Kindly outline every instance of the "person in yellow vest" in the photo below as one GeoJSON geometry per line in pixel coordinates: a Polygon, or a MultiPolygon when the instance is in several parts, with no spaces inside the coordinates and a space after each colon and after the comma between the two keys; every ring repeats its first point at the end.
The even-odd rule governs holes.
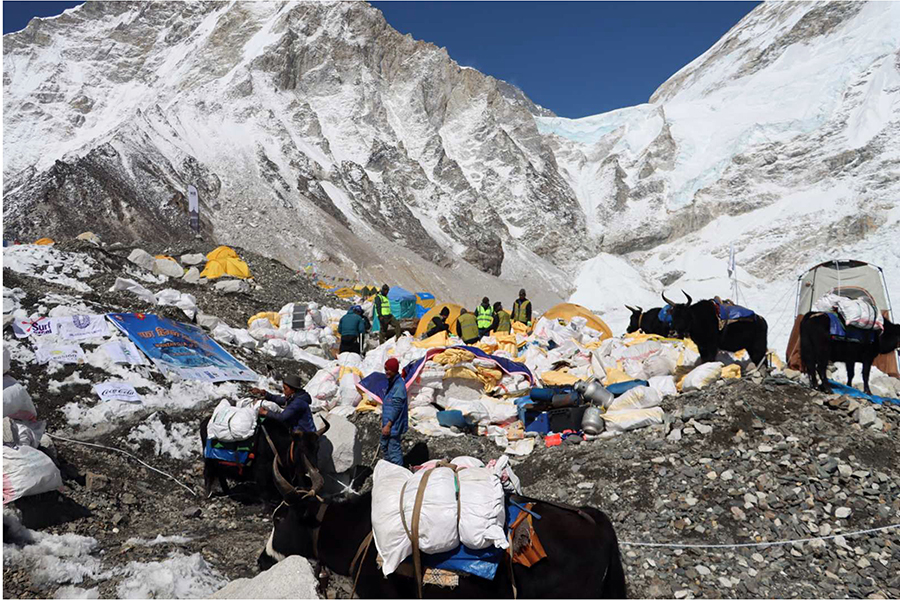
{"type": "Polygon", "coordinates": [[[390,337],[389,329],[393,329],[395,338],[399,338],[401,334],[400,323],[392,313],[390,302],[387,296],[390,289],[388,285],[384,284],[381,289],[381,292],[375,296],[374,303],[375,314],[379,320],[380,331],[379,332],[379,339],[382,344],[390,337]]]}
{"type": "Polygon", "coordinates": [[[481,304],[476,307],[475,311],[475,315],[480,338],[486,336],[490,331],[494,316],[494,312],[488,297],[483,297],[481,304]]]}
{"type": "Polygon", "coordinates": [[[530,327],[532,324],[532,306],[530,301],[526,297],[526,289],[520,289],[518,298],[513,302],[511,317],[513,322],[514,321],[522,323],[530,327]]]}
{"type": "Polygon", "coordinates": [[[491,331],[494,332],[511,333],[511,316],[509,312],[502,309],[502,303],[498,301],[495,302],[493,307],[494,313],[494,318],[491,327],[491,331]]]}
{"type": "Polygon", "coordinates": [[[479,338],[479,334],[476,317],[463,308],[461,311],[456,323],[456,334],[462,339],[465,344],[470,345],[478,342],[479,338]]]}

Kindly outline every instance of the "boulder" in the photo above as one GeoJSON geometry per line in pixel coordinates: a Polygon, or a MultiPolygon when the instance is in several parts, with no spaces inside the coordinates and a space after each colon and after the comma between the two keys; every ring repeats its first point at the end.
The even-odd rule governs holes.
{"type": "Polygon", "coordinates": [[[154,274],[160,274],[175,278],[181,278],[184,274],[184,270],[178,263],[172,260],[156,258],[155,262],[152,270],[154,274]]]}
{"type": "Polygon", "coordinates": [[[200,273],[199,269],[195,267],[190,267],[184,275],[183,278],[184,282],[195,284],[199,283],[200,277],[200,273]]]}
{"type": "Polygon", "coordinates": [[[244,293],[249,291],[250,287],[248,283],[242,280],[236,279],[218,281],[215,285],[215,289],[223,293],[244,293]]]}
{"type": "MultiPolygon", "coordinates": [[[[356,426],[343,416],[331,415],[327,418],[330,425],[329,429],[321,439],[318,457],[318,467],[323,473],[332,474],[342,473],[350,470],[361,462],[361,443],[359,439],[356,426]]],[[[321,428],[322,424],[317,422],[317,426],[321,428]]]]}
{"type": "Polygon", "coordinates": [[[201,313],[198,312],[197,317],[197,323],[203,328],[210,331],[214,330],[218,326],[220,322],[218,318],[214,316],[201,313]]]}
{"type": "Polygon", "coordinates": [[[181,260],[182,264],[187,265],[198,265],[206,261],[205,255],[198,253],[195,254],[186,254],[181,256],[181,260]]]}
{"type": "Polygon", "coordinates": [[[874,423],[877,417],[874,409],[870,405],[865,407],[861,408],[857,411],[857,416],[859,425],[864,428],[874,423]]]}
{"type": "Polygon", "coordinates": [[[251,579],[242,578],[234,580],[212,595],[211,598],[226,599],[257,599],[318,598],[317,588],[317,579],[308,560],[297,555],[292,555],[251,579]]]}
{"type": "Polygon", "coordinates": [[[137,248],[132,251],[128,256],[128,260],[142,268],[152,271],[156,262],[155,258],[144,250],[137,248]]]}

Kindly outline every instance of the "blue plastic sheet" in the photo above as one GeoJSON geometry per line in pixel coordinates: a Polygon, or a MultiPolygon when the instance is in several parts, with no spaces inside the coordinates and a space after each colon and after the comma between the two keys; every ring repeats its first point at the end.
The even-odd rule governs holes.
{"type": "Polygon", "coordinates": [[[865,330],[853,327],[846,327],[836,313],[826,313],[830,320],[830,332],[831,337],[846,341],[863,343],[868,344],[873,342],[875,338],[875,332],[872,330],[865,330]]]}
{"type": "Polygon", "coordinates": [[[830,380],[829,383],[831,385],[833,392],[844,395],[850,396],[856,398],[865,399],[877,404],[891,403],[900,405],[900,399],[894,398],[884,397],[867,394],[855,388],[830,380]]]}

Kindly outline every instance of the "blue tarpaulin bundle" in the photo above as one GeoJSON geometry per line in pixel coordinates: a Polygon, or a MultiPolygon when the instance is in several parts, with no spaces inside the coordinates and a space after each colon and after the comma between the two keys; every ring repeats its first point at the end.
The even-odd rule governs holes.
{"type": "MultiPolygon", "coordinates": [[[[390,302],[392,314],[396,319],[412,319],[416,317],[417,298],[415,294],[404,289],[398,286],[395,286],[389,289],[387,296],[390,302]]],[[[375,306],[373,305],[372,331],[376,332],[380,330],[380,325],[378,317],[375,313],[375,306]]]]}

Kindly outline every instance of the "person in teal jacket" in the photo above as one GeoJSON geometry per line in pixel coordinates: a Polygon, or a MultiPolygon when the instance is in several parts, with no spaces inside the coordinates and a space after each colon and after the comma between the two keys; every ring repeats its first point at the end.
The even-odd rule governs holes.
{"type": "Polygon", "coordinates": [[[338,329],[341,339],[339,353],[350,352],[361,354],[361,342],[362,338],[368,331],[370,327],[370,323],[363,315],[362,307],[358,305],[354,305],[339,321],[338,329]]]}
{"type": "Polygon", "coordinates": [[[384,369],[388,379],[388,391],[383,399],[381,450],[385,460],[403,467],[403,458],[401,450],[401,442],[402,436],[408,429],[408,401],[405,381],[399,371],[399,363],[396,358],[392,357],[385,362],[384,369]]]}

